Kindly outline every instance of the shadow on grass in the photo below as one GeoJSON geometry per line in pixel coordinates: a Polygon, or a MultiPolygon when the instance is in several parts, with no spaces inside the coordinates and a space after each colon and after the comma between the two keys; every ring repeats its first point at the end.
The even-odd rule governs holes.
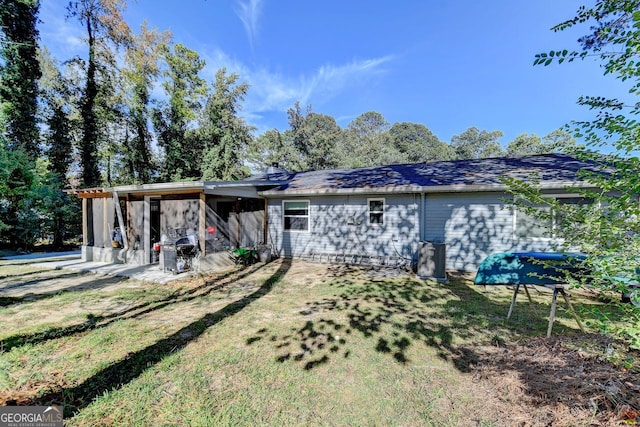
{"type": "Polygon", "coordinates": [[[216,312],[207,314],[176,332],[170,336],[134,353],[128,354],[126,358],[105,368],[75,387],[56,390],[35,399],[30,404],[38,405],[63,404],[65,409],[65,417],[70,418],[78,411],[87,406],[106,392],[117,389],[136,379],[143,373],[170,355],[182,349],[201,335],[208,329],[226,318],[236,315],[252,303],[270,292],[290,268],[290,262],[283,262],[277,271],[258,289],[252,293],[240,299],[229,304],[216,312]]]}
{"type": "MultiPolygon", "coordinates": [[[[80,274],[79,272],[73,271],[62,272],[59,270],[50,269],[46,270],[39,269],[30,273],[18,272],[11,274],[0,275],[0,291],[5,291],[11,289],[18,288],[26,285],[33,284],[43,280],[59,278],[63,277],[76,276],[80,274]],[[28,277],[36,276],[36,279],[25,281],[28,277]],[[6,285],[1,282],[8,282],[6,285]],[[50,275],[55,273],[55,276],[50,275]]],[[[4,267],[1,264],[0,267],[4,267]]]]}
{"type": "MultiPolygon", "coordinates": [[[[74,272],[57,275],[53,277],[45,277],[25,282],[13,284],[9,287],[0,290],[0,293],[7,289],[13,289],[34,286],[47,286],[47,282],[51,283],[52,288],[46,291],[35,293],[31,292],[22,294],[17,296],[7,296],[0,300],[0,306],[5,307],[12,305],[24,303],[29,303],[40,300],[50,298],[57,295],[68,292],[75,292],[96,289],[100,289],[120,282],[126,280],[126,278],[113,276],[109,276],[93,280],[88,278],[86,282],[71,286],[61,287],[53,287],[57,281],[63,281],[72,278],[82,277],[81,273],[74,272]]],[[[91,274],[90,278],[97,277],[91,274]]]]}
{"type": "MultiPolygon", "coordinates": [[[[89,314],[87,320],[79,324],[47,329],[37,333],[10,336],[0,341],[0,349],[7,351],[26,344],[36,344],[85,332],[90,330],[101,329],[117,321],[136,318],[174,304],[187,302],[197,298],[205,297],[214,291],[225,287],[231,281],[239,280],[256,271],[261,265],[256,265],[239,271],[233,270],[216,276],[206,281],[202,285],[192,288],[175,292],[165,298],[147,301],[107,315],[96,316],[89,314]]],[[[24,299],[26,298],[10,298],[6,305],[33,301],[24,299]]],[[[100,280],[110,281],[116,283],[128,279],[116,277],[108,277],[100,280]]],[[[61,292],[49,294],[45,297],[51,297],[61,292]]],[[[0,297],[0,306],[4,304],[4,299],[0,297]]],[[[74,288],[80,288],[85,285],[79,285],[74,288]]],[[[87,289],[97,287],[89,285],[87,289]]],[[[64,292],[72,291],[71,287],[64,292]]]]}
{"type": "MultiPolygon", "coordinates": [[[[327,363],[334,357],[350,357],[349,342],[354,333],[368,340],[376,351],[390,356],[396,363],[410,364],[409,351],[415,345],[431,346],[442,360],[449,361],[461,372],[471,372],[479,360],[475,350],[478,345],[500,345],[507,338],[542,335],[546,329],[551,298],[548,303],[521,301],[516,305],[518,315],[509,320],[505,319],[511,302],[506,292],[499,299],[488,295],[481,288],[461,279],[455,279],[446,284],[427,283],[407,276],[397,279],[370,278],[360,282],[354,279],[353,271],[344,270],[342,276],[337,275],[327,285],[335,290],[334,296],[306,303],[306,308],[300,312],[304,320],[302,326],[283,335],[274,334],[267,330],[261,330],[247,340],[247,346],[269,335],[280,353],[275,359],[279,362],[298,362],[306,371],[327,363]]],[[[554,333],[571,334],[578,330],[561,325],[556,322],[554,333]]],[[[569,317],[558,305],[557,317],[569,317]]]]}

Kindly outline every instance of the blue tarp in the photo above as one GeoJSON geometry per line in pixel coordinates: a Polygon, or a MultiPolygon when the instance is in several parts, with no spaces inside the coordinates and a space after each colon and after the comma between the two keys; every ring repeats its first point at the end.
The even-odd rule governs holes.
{"type": "Polygon", "coordinates": [[[583,254],[577,253],[543,252],[506,252],[491,254],[479,265],[474,284],[481,285],[515,285],[519,284],[530,285],[553,286],[566,283],[566,273],[578,276],[581,272],[580,263],[587,257],[583,254]]]}

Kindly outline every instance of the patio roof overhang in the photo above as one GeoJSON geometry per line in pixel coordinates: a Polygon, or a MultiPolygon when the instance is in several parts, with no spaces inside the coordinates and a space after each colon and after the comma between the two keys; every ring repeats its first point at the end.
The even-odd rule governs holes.
{"type": "Polygon", "coordinates": [[[262,191],[277,186],[283,185],[286,181],[248,180],[241,181],[194,181],[162,183],[89,188],[69,190],[67,192],[82,198],[97,198],[112,197],[115,192],[120,196],[128,195],[149,196],[162,196],[201,193],[212,195],[231,197],[262,198],[258,193],[262,191]]]}

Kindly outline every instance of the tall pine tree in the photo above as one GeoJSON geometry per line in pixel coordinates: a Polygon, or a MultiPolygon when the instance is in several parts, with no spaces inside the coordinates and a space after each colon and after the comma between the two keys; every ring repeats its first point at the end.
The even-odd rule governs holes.
{"type": "Polygon", "coordinates": [[[82,186],[89,187],[100,185],[102,181],[99,169],[99,151],[100,127],[97,109],[100,92],[100,69],[109,59],[101,58],[101,54],[111,52],[104,47],[110,42],[117,46],[129,43],[131,34],[129,28],[123,18],[122,13],[126,6],[126,0],[79,0],[69,2],[68,9],[69,16],[77,18],[85,28],[89,52],[85,70],[86,74],[85,86],[80,104],[80,112],[82,120],[82,138],[80,150],[82,171],[82,186]]]}
{"type": "Polygon", "coordinates": [[[198,116],[202,108],[203,101],[208,91],[206,83],[199,75],[205,64],[196,52],[180,44],[175,44],[172,51],[168,47],[165,51],[165,57],[168,67],[165,73],[166,80],[162,83],[168,98],[168,102],[153,111],[153,120],[159,144],[164,151],[165,158],[161,172],[161,179],[165,181],[175,181],[201,178],[200,164],[202,160],[203,147],[200,140],[192,133],[188,132],[190,125],[198,116]]]}
{"type": "Polygon", "coordinates": [[[140,183],[150,183],[154,170],[152,162],[151,137],[147,124],[150,117],[149,107],[151,90],[154,83],[160,74],[159,61],[162,50],[169,41],[171,35],[167,32],[160,32],[148,28],[146,22],[142,26],[140,33],[133,38],[133,42],[126,54],[126,62],[127,66],[125,72],[129,95],[127,101],[129,112],[129,120],[133,133],[130,144],[126,147],[125,159],[131,182],[140,183]]]}
{"type": "Polygon", "coordinates": [[[4,38],[1,44],[0,52],[3,62],[0,68],[0,99],[2,107],[2,116],[5,121],[6,140],[9,148],[24,150],[29,160],[34,161],[39,156],[39,134],[37,124],[37,99],[38,83],[41,73],[36,53],[39,33],[36,27],[39,4],[39,0],[0,0],[0,24],[4,38]]]}

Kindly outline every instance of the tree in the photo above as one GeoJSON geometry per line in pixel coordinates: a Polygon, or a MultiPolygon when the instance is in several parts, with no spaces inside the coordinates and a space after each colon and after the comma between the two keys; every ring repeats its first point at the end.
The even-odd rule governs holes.
{"type": "Polygon", "coordinates": [[[99,185],[102,181],[99,169],[98,153],[100,133],[99,119],[96,110],[96,105],[100,90],[100,75],[104,65],[109,62],[113,62],[113,58],[109,58],[111,51],[107,46],[109,42],[113,43],[117,46],[127,44],[130,39],[130,30],[123,18],[122,13],[126,7],[126,0],[78,0],[69,2],[68,9],[68,16],[77,18],[86,30],[87,40],[89,50],[86,65],[86,72],[85,85],[80,106],[80,111],[82,119],[82,139],[80,148],[82,172],[82,185],[90,187],[99,185]]]}
{"type": "Polygon", "coordinates": [[[546,135],[543,139],[544,144],[548,147],[551,152],[562,153],[569,153],[576,150],[580,147],[577,142],[575,138],[570,133],[563,129],[558,129],[553,131],[546,135]]]}
{"type": "Polygon", "coordinates": [[[299,147],[305,159],[303,164],[305,169],[318,170],[335,168],[339,162],[336,156],[336,144],[342,137],[342,130],[333,117],[327,115],[310,112],[305,118],[304,124],[301,131],[306,142],[303,147],[299,147]]]}
{"type": "Polygon", "coordinates": [[[425,126],[421,124],[404,122],[400,123],[395,123],[388,132],[390,136],[392,145],[403,155],[403,162],[412,163],[447,160],[451,160],[454,156],[452,148],[446,143],[441,141],[425,126]]]}
{"type": "Polygon", "coordinates": [[[268,167],[276,163],[282,168],[291,171],[297,170],[298,163],[297,160],[299,157],[297,152],[293,145],[292,132],[288,130],[282,133],[276,129],[272,129],[267,131],[260,135],[249,144],[246,155],[249,163],[261,169],[268,167]]]}
{"type": "Polygon", "coordinates": [[[129,120],[133,135],[131,139],[125,146],[125,161],[132,183],[150,183],[154,168],[152,163],[151,136],[147,124],[150,118],[149,106],[152,87],[160,73],[159,62],[160,56],[165,45],[169,42],[170,36],[168,32],[159,32],[155,30],[150,30],[145,21],[142,25],[140,34],[134,36],[125,56],[127,66],[124,74],[126,78],[129,95],[127,99],[129,120]]]}
{"type": "Polygon", "coordinates": [[[0,51],[0,178],[0,229],[3,239],[15,247],[19,244],[30,244],[33,228],[33,218],[28,209],[28,196],[34,187],[34,177],[33,170],[40,151],[37,118],[37,83],[41,73],[37,57],[37,46],[38,32],[36,26],[39,2],[35,0],[0,0],[0,24],[3,35],[0,51]]]}
{"type": "MultiPolygon", "coordinates": [[[[585,276],[591,287],[605,293],[609,292],[612,284],[625,286],[625,281],[637,277],[640,266],[640,206],[638,202],[640,159],[631,155],[640,148],[640,125],[635,118],[640,111],[640,104],[601,96],[582,96],[579,103],[597,112],[594,120],[574,122],[571,126],[576,137],[582,137],[586,142],[586,149],[579,147],[572,151],[574,155],[603,169],[604,173],[583,173],[583,178],[594,189],[578,190],[591,203],[574,206],[551,203],[552,212],[563,219],[555,233],[565,241],[564,249],[578,248],[588,254],[586,265],[591,273],[585,276]],[[606,145],[610,151],[607,155],[594,151],[606,145]]],[[[611,74],[629,85],[629,94],[632,98],[640,93],[640,63],[637,59],[640,53],[640,1],[597,0],[593,7],[580,7],[575,16],[552,28],[555,32],[581,25],[589,25],[588,33],[579,39],[580,49],[573,51],[562,49],[536,55],[534,65],[571,62],[578,59],[596,58],[601,61],[606,74],[611,74]]],[[[629,317],[622,332],[635,348],[640,348],[640,312],[627,305],[629,317]]],[[[526,202],[549,202],[536,186],[511,181],[513,192],[526,202]]]]}
{"type": "Polygon", "coordinates": [[[216,179],[228,180],[241,178],[248,175],[248,170],[243,163],[243,155],[253,139],[251,133],[253,128],[246,124],[238,115],[240,108],[240,103],[245,97],[249,87],[247,83],[238,83],[239,76],[234,73],[227,75],[226,69],[222,68],[216,73],[213,91],[206,104],[200,129],[198,131],[204,145],[204,161],[201,168],[203,179],[211,180],[216,179]]]}
{"type": "Polygon", "coordinates": [[[0,160],[0,176],[3,182],[2,187],[2,203],[0,203],[0,217],[4,226],[2,236],[4,240],[8,242],[11,248],[29,248],[34,241],[37,230],[37,219],[31,210],[32,190],[37,187],[35,172],[35,161],[30,161],[26,152],[20,148],[9,150],[3,147],[0,160]]]}
{"type": "Polygon", "coordinates": [[[71,112],[71,107],[74,101],[69,84],[60,71],[56,62],[46,47],[39,52],[39,59],[42,75],[39,81],[40,105],[40,121],[46,124],[43,137],[45,152],[49,160],[51,171],[64,187],[67,183],[67,175],[73,159],[73,150],[71,112]]]}
{"type": "Polygon", "coordinates": [[[391,146],[391,142],[387,132],[391,126],[380,113],[371,111],[362,114],[349,123],[345,131],[345,136],[340,163],[341,167],[361,167],[379,165],[402,162],[401,155],[391,146]]]}
{"type": "Polygon", "coordinates": [[[288,114],[292,144],[298,159],[292,160],[293,170],[316,170],[335,168],[338,163],[336,152],[337,143],[342,137],[342,130],[333,117],[312,112],[311,106],[307,106],[306,115],[302,113],[300,105],[297,101],[292,108],[288,110],[288,114]]]}
{"type": "Polygon", "coordinates": [[[455,158],[460,159],[473,159],[502,156],[504,153],[498,140],[504,134],[500,131],[493,131],[489,132],[484,130],[480,130],[475,127],[471,127],[461,134],[452,137],[451,147],[455,150],[455,158]]]}
{"type": "Polygon", "coordinates": [[[37,42],[39,33],[36,27],[39,4],[39,0],[0,0],[0,27],[4,35],[4,39],[0,45],[0,55],[3,61],[0,67],[0,100],[2,112],[2,116],[6,121],[5,128],[9,148],[22,149],[27,155],[29,160],[33,161],[39,156],[39,133],[37,125],[37,83],[41,73],[37,57],[37,42]]]}
{"type": "Polygon", "coordinates": [[[507,155],[513,157],[529,155],[554,153],[559,152],[568,152],[577,147],[575,139],[568,133],[560,129],[558,129],[541,138],[534,134],[523,134],[519,135],[507,145],[507,155]]]}
{"type": "Polygon", "coordinates": [[[187,140],[187,133],[192,123],[199,115],[208,92],[207,84],[199,75],[205,64],[196,52],[181,44],[175,44],[172,49],[168,46],[164,48],[164,57],[167,63],[167,68],[164,73],[166,79],[162,84],[169,99],[158,108],[153,109],[152,117],[159,144],[164,151],[164,160],[161,170],[161,180],[172,181],[201,178],[200,166],[203,150],[202,141],[191,134],[191,140],[187,140]]]}
{"type": "Polygon", "coordinates": [[[530,155],[547,153],[549,151],[540,137],[535,134],[527,135],[529,134],[520,134],[512,141],[507,146],[507,155],[513,157],[530,155]]]}
{"type": "Polygon", "coordinates": [[[68,88],[68,83],[60,71],[55,61],[46,48],[41,51],[40,62],[43,73],[39,83],[41,98],[41,121],[46,124],[43,138],[45,150],[46,160],[38,163],[37,186],[33,192],[35,216],[43,219],[39,226],[41,236],[53,236],[51,244],[55,248],[63,247],[65,237],[77,235],[81,219],[80,214],[79,200],[65,193],[64,189],[69,187],[68,175],[73,159],[73,144],[72,135],[74,126],[71,119],[72,91],[68,88]]]}

